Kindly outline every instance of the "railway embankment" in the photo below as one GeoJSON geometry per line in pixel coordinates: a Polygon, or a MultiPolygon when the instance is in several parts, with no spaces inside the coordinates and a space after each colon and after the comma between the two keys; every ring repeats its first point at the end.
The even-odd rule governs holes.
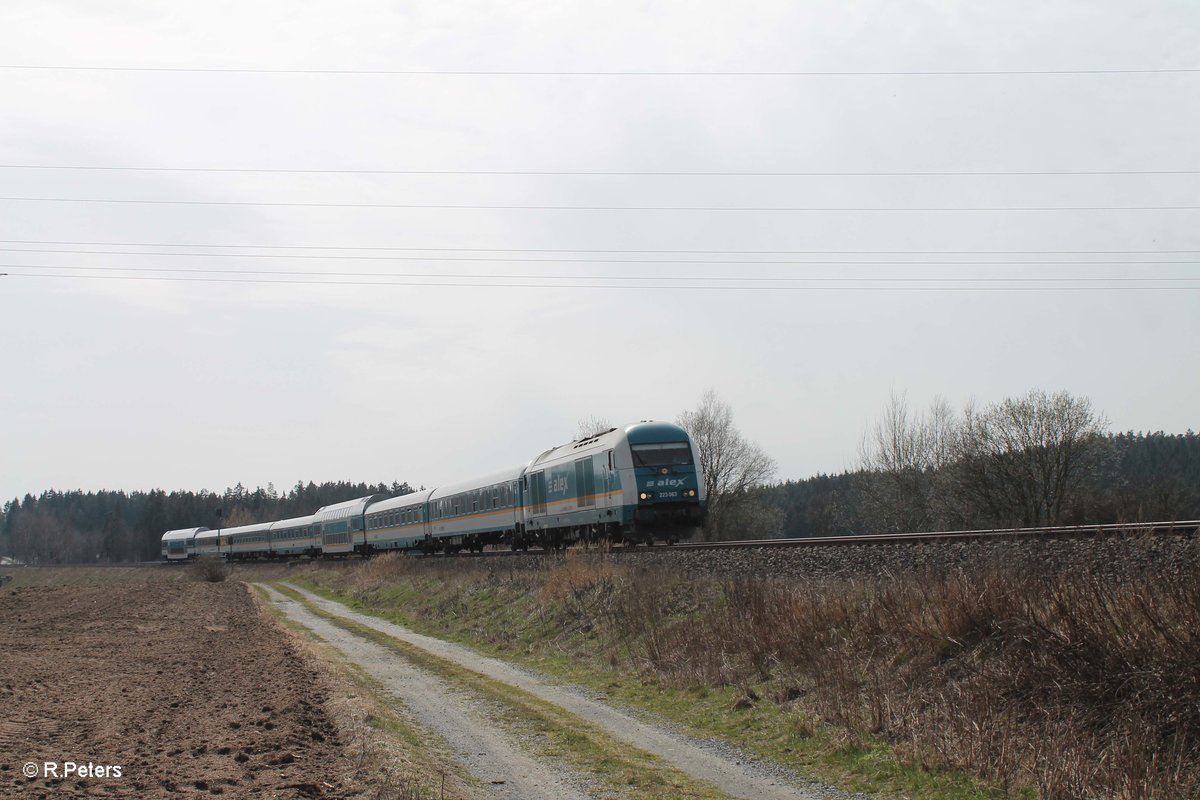
{"type": "MultiPolygon", "coordinates": [[[[1001,536],[971,539],[956,538],[813,545],[746,544],[733,547],[693,548],[664,546],[570,551],[572,559],[612,561],[637,569],[657,569],[700,577],[724,578],[750,575],[803,579],[871,579],[930,570],[975,569],[985,565],[1033,562],[1057,571],[1086,570],[1119,580],[1150,570],[1174,570],[1187,563],[1194,546],[1190,536],[1173,534],[1134,536],[1117,534],[1101,536],[1058,535],[1001,536]]],[[[502,557],[503,563],[484,567],[495,570],[543,571],[562,561],[562,554],[534,552],[502,557]]],[[[457,557],[436,555],[431,560],[457,557]]]]}
{"type": "Polygon", "coordinates": [[[610,702],[669,720],[685,731],[852,791],[919,798],[1014,797],[1200,797],[1200,677],[1200,544],[1183,537],[1124,538],[1106,537],[701,550],[655,548],[618,555],[600,553],[484,559],[382,557],[358,565],[293,567],[288,578],[424,632],[448,638],[584,687],[610,702]]]}

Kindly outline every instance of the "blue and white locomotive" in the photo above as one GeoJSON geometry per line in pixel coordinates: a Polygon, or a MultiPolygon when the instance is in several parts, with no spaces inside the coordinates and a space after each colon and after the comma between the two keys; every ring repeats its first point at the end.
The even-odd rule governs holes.
{"type": "Polygon", "coordinates": [[[545,451],[525,464],[473,480],[392,498],[373,495],[323,507],[310,516],[214,531],[203,528],[170,531],[163,535],[163,557],[169,560],[208,555],[240,560],[310,555],[341,556],[395,550],[419,550],[427,553],[481,550],[490,545],[506,545],[515,550],[538,546],[554,550],[576,542],[671,543],[690,536],[704,523],[706,498],[697,451],[685,430],[671,423],[642,422],[598,433],[545,451]]]}

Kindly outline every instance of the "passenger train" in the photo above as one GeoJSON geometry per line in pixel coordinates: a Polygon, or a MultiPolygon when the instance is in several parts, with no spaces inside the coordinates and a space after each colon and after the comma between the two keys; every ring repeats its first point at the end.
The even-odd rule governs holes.
{"type": "Polygon", "coordinates": [[[633,543],[673,542],[689,536],[705,521],[706,497],[697,451],[685,430],[673,424],[645,421],[589,436],[542,452],[528,463],[470,481],[394,497],[372,495],[323,507],[310,516],[215,530],[203,527],[167,531],[162,538],[162,557],[168,561],[184,561],[204,556],[233,560],[362,555],[382,551],[457,552],[461,550],[481,551],[489,545],[506,545],[515,550],[535,545],[554,550],[582,540],[633,543]]]}

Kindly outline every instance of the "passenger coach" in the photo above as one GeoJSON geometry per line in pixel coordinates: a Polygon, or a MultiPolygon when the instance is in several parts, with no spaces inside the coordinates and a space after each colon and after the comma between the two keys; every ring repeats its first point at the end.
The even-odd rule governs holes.
{"type": "Polygon", "coordinates": [[[209,530],[203,527],[167,531],[162,537],[161,544],[163,559],[168,561],[185,560],[194,557],[194,538],[198,533],[209,530]]]}

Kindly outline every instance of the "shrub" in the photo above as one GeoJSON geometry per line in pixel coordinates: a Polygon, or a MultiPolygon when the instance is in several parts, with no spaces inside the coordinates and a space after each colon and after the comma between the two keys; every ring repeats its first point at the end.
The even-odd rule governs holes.
{"type": "Polygon", "coordinates": [[[227,565],[220,559],[205,556],[196,559],[189,566],[189,575],[193,580],[203,582],[223,582],[227,578],[229,570],[227,565]]]}

